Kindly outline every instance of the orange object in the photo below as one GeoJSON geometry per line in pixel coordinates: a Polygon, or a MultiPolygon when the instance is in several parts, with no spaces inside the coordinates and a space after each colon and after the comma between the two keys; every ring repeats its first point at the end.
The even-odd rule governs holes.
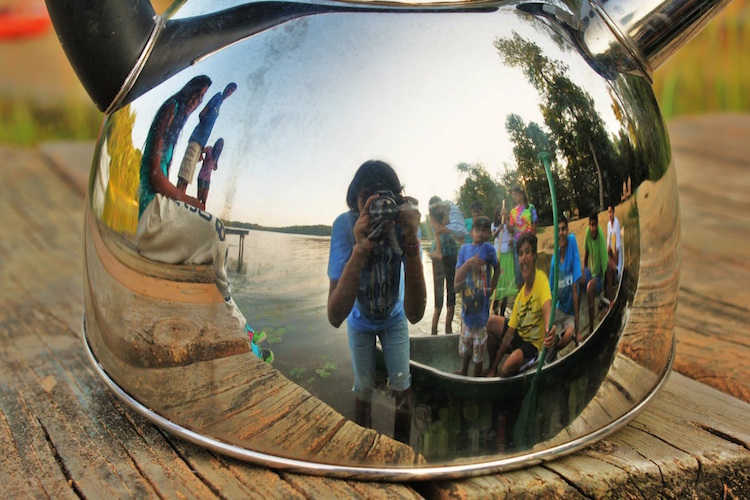
{"type": "Polygon", "coordinates": [[[51,22],[48,14],[45,8],[35,8],[11,7],[9,8],[0,9],[0,39],[9,39],[35,36],[46,32],[51,26],[51,22]]]}

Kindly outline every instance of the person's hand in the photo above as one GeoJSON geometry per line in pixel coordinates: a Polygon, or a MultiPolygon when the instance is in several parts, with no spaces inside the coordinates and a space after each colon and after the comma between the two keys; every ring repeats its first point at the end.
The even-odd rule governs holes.
{"type": "Polygon", "coordinates": [[[196,198],[188,195],[184,195],[183,201],[187,204],[191,206],[195,207],[201,210],[205,211],[205,204],[196,198]]]}
{"type": "Polygon", "coordinates": [[[421,219],[421,215],[417,207],[418,202],[415,198],[404,196],[404,202],[399,207],[399,213],[397,219],[404,233],[405,239],[407,241],[414,240],[417,238],[419,223],[421,219]]]}
{"type": "Polygon", "coordinates": [[[557,334],[556,325],[552,325],[552,328],[545,330],[544,346],[549,350],[554,348],[558,342],[558,338],[557,334]]]}
{"type": "Polygon", "coordinates": [[[469,265],[471,269],[480,269],[487,265],[486,261],[481,258],[477,255],[474,255],[465,262],[469,265]]]}
{"type": "Polygon", "coordinates": [[[372,195],[366,200],[364,205],[354,226],[353,231],[355,239],[357,245],[369,252],[375,246],[375,242],[367,238],[370,232],[371,218],[369,214],[369,208],[373,201],[379,197],[377,193],[372,195]]]}

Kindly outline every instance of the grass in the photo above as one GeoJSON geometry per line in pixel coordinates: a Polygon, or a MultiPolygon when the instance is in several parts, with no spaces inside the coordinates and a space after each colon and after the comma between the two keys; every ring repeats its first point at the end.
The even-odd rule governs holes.
{"type": "Polygon", "coordinates": [[[41,142],[53,140],[91,140],[97,137],[103,116],[92,104],[76,102],[63,102],[54,104],[35,102],[29,99],[20,99],[7,96],[0,96],[0,144],[30,147],[34,146],[41,142]]]}
{"type": "Polygon", "coordinates": [[[734,0],[698,35],[654,73],[654,91],[664,116],[668,119],[679,115],[718,112],[746,112],[750,110],[750,66],[750,0],[734,0]]]}

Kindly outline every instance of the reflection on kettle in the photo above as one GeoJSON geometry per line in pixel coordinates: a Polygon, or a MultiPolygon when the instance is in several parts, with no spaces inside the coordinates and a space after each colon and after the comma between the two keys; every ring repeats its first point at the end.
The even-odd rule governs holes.
{"type": "Polygon", "coordinates": [[[465,475],[508,469],[569,453],[624,425],[657,394],[672,367],[680,233],[675,176],[667,135],[649,84],[650,74],[727,1],[482,1],[383,5],[365,2],[177,2],[162,18],[145,1],[49,2],[50,14],[72,64],[105,118],[94,160],[86,210],[84,340],[97,372],[115,393],[144,416],[172,432],[217,451],[270,466],[334,476],[400,479],[465,475]]]}

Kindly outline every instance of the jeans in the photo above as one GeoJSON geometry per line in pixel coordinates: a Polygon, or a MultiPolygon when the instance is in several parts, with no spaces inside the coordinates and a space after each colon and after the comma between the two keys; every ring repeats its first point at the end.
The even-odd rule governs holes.
{"type": "Polygon", "coordinates": [[[353,390],[358,399],[365,401],[370,401],[373,393],[375,382],[376,335],[380,340],[384,355],[390,386],[395,391],[403,391],[409,388],[411,384],[411,378],[409,367],[410,346],[407,320],[405,316],[394,325],[387,329],[375,331],[360,331],[347,324],[348,341],[352,360],[354,375],[354,385],[353,390]]]}

